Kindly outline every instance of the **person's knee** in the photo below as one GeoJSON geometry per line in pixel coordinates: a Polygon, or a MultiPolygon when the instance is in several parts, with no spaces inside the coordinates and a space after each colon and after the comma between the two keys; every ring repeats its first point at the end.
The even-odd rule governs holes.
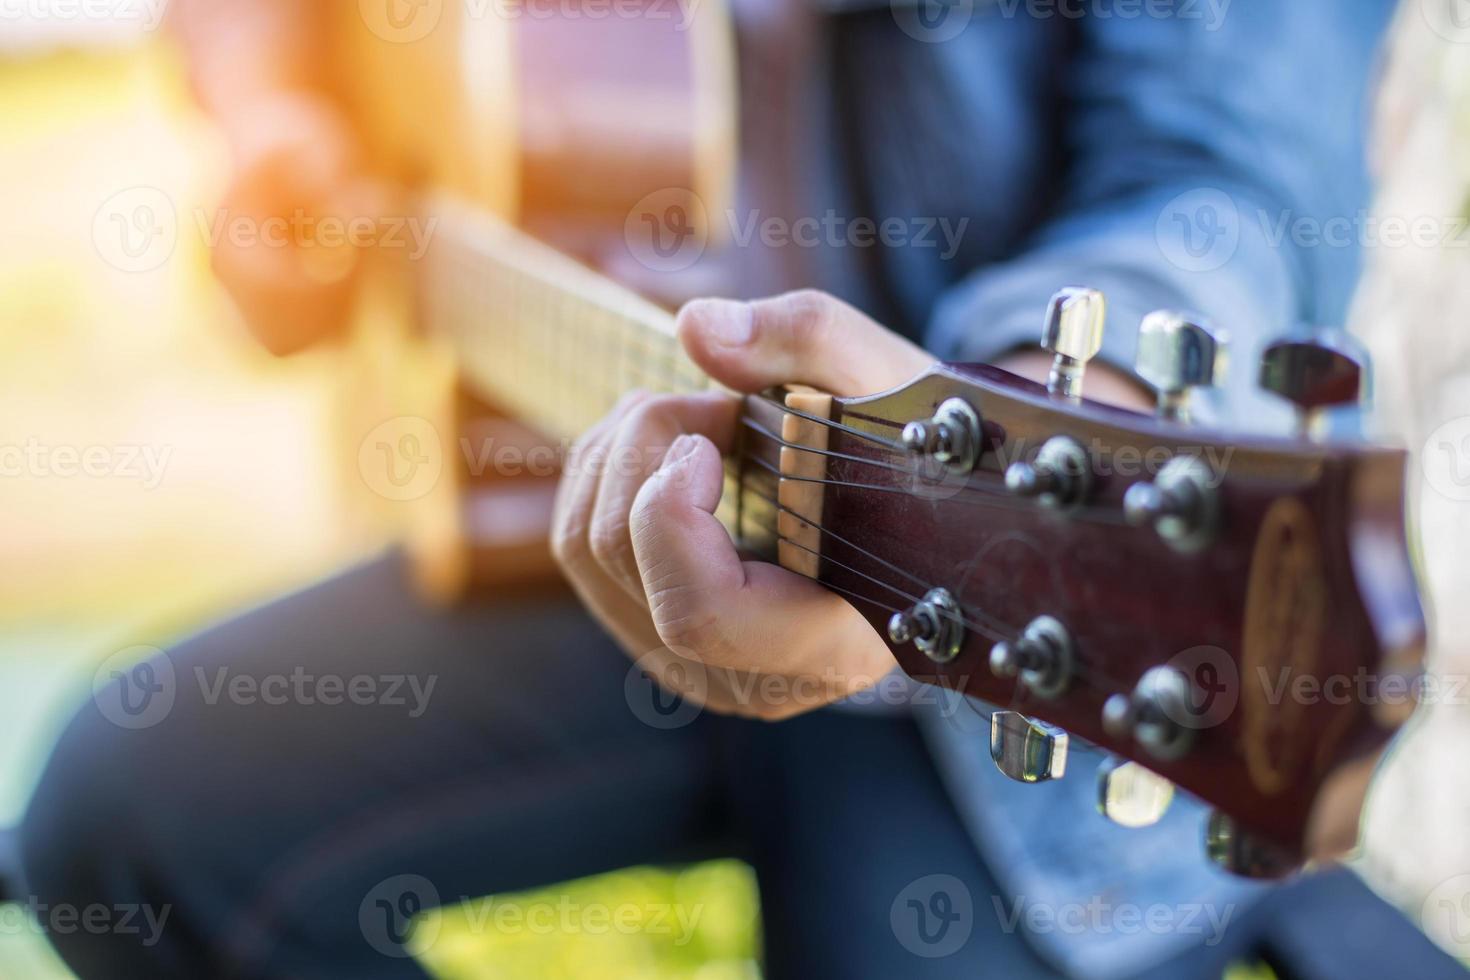
{"type": "Polygon", "coordinates": [[[163,869],[147,865],[148,855],[158,851],[140,811],[145,804],[136,788],[136,774],[149,764],[154,740],[114,724],[97,697],[79,711],[58,741],[30,803],[18,835],[22,875],[18,898],[33,927],[46,935],[68,963],[80,976],[168,975],[155,967],[153,952],[162,943],[172,909],[171,901],[154,890],[165,877],[163,869]]]}

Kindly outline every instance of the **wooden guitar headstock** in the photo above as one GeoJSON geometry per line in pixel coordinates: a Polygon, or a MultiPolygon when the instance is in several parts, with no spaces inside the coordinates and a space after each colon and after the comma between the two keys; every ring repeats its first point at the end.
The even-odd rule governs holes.
{"type": "Polygon", "coordinates": [[[1210,852],[1227,868],[1251,875],[1294,869],[1316,846],[1332,786],[1370,764],[1411,709],[1425,631],[1404,530],[1404,452],[1361,444],[1246,437],[1184,423],[1188,387],[1213,377],[1214,337],[1191,318],[1160,314],[1145,329],[1143,373],[1162,391],[1158,418],[1073,398],[1094,346],[1084,336],[1080,358],[1067,356],[1065,331],[1051,335],[1059,366],[1047,388],[989,366],[942,365],[898,390],[863,399],[831,399],[829,414],[752,399],[752,427],[745,480],[769,480],[761,495],[776,500],[791,485],[820,489],[814,507],[782,507],[782,540],[807,556],[802,570],[848,597],[887,636],[907,673],[997,705],[992,751],[1004,772],[1027,781],[1054,777],[1066,732],[1149,768],[1217,807],[1210,852]],[[823,439],[793,438],[792,416],[823,439]]]}

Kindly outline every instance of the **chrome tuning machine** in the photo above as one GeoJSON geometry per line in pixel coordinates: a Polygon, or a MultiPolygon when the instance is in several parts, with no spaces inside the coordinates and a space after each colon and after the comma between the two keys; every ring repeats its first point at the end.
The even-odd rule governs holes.
{"type": "Polygon", "coordinates": [[[1190,396],[1196,388],[1216,386],[1223,377],[1226,366],[1227,340],[1201,317],[1183,312],[1164,310],[1154,312],[1145,317],[1140,328],[1135,366],[1137,373],[1158,392],[1158,415],[1165,420],[1187,422],[1190,414],[1190,396]]]}
{"type": "Polygon", "coordinates": [[[1069,737],[1063,730],[1012,711],[996,711],[991,717],[991,756],[998,769],[1009,778],[1023,783],[1036,783],[1060,778],[1065,774],[1069,737]]]}
{"type": "Polygon", "coordinates": [[[1065,693],[1075,674],[1076,659],[1071,635],[1061,622],[1051,616],[1041,616],[1032,621],[1015,640],[999,642],[991,649],[989,662],[993,674],[1002,678],[1015,678],[1031,692],[1044,699],[1055,699],[1065,693]]]}
{"type": "Polygon", "coordinates": [[[1005,484],[1008,491],[1018,497],[1034,499],[1049,509],[1063,509],[1075,506],[1085,501],[1091,493],[1094,477],[1091,460],[1085,448],[1073,438],[1066,436],[1054,436],[1046,441],[1031,462],[1014,462],[1005,471],[1005,484]]]}
{"type": "Polygon", "coordinates": [[[1095,357],[1101,347],[1106,321],[1106,303],[1104,295],[1098,290],[1081,287],[1067,287],[1054,295],[1049,304],[1040,343],[1041,347],[1055,356],[1047,385],[1053,395],[1071,399],[1081,398],[1086,365],[1095,357]]]}
{"type": "Polygon", "coordinates": [[[1327,409],[1361,403],[1366,385],[1367,355],[1355,340],[1338,331],[1319,331],[1312,339],[1282,340],[1268,346],[1262,356],[1259,380],[1261,387],[1289,401],[1297,408],[1299,431],[1304,436],[1313,437],[1317,434],[1321,417],[1327,409]]]}
{"type": "Polygon", "coordinates": [[[897,645],[912,644],[933,662],[943,664],[952,661],[959,654],[964,638],[963,616],[959,604],[947,589],[937,588],[927,593],[923,599],[907,610],[896,613],[889,620],[887,629],[890,640],[897,645]]]}
{"type": "Polygon", "coordinates": [[[959,398],[950,398],[941,403],[931,419],[909,422],[901,432],[900,443],[906,451],[916,457],[934,460],[956,473],[970,473],[978,463],[983,451],[983,427],[980,415],[969,403],[959,398]]]}
{"type": "Polygon", "coordinates": [[[1164,465],[1154,481],[1135,483],[1125,492],[1123,504],[1125,519],[1133,526],[1150,526],[1175,550],[1185,553],[1198,552],[1212,541],[1219,522],[1219,492],[1211,468],[1196,457],[1177,456],[1164,465]]]}
{"type": "Polygon", "coordinates": [[[1131,738],[1156,759],[1170,761],[1182,758],[1193,745],[1195,731],[1185,720],[1192,718],[1193,691],[1189,679],[1176,668],[1160,666],[1146,671],[1130,694],[1115,694],[1108,698],[1103,707],[1102,724],[1105,731],[1114,738],[1131,738]]]}

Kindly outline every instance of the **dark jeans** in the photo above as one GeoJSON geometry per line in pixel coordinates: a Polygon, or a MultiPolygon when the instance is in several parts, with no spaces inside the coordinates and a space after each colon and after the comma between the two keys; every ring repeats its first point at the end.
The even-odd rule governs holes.
{"type": "MultiPolygon", "coordinates": [[[[169,914],[161,928],[54,929],[52,939],[82,977],[421,977],[398,945],[405,913],[436,903],[538,886],[631,865],[738,855],[756,868],[762,894],[765,962],[769,978],[1023,978],[1051,976],[1020,935],[1004,930],[995,902],[999,888],[957,821],[912,722],[823,711],[779,726],[726,719],[665,704],[583,614],[563,602],[525,602],[447,612],[424,609],[408,597],[394,559],[370,565],[186,641],[141,677],[172,707],[119,716],[116,691],[93,698],[62,737],[21,833],[30,895],[50,907],[102,905],[169,914]],[[973,898],[971,934],[951,956],[915,955],[939,932],[910,927],[899,895],[916,880],[940,873],[959,879],[973,898]]],[[[1192,952],[1154,972],[1161,976],[1217,976],[1229,960],[1265,956],[1304,976],[1380,975],[1383,963],[1423,976],[1452,968],[1409,924],[1344,872],[1306,878],[1232,923],[1222,943],[1192,952]]]]}

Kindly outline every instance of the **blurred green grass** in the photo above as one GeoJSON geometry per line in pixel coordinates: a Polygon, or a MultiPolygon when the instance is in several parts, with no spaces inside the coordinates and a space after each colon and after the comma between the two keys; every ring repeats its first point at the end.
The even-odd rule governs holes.
{"type": "Polygon", "coordinates": [[[631,869],[551,888],[446,908],[420,924],[420,934],[434,939],[416,952],[432,973],[447,980],[571,980],[585,977],[606,980],[757,980],[757,895],[753,873],[737,861],[707,863],[679,871],[631,869]]]}
{"type": "MultiPolygon", "coordinates": [[[[9,232],[0,241],[0,445],[37,438],[51,446],[159,442],[175,449],[168,486],[150,494],[104,483],[6,477],[0,485],[0,719],[0,827],[18,820],[52,741],[72,709],[89,695],[93,671],[110,652],[149,636],[177,634],[322,574],[381,544],[386,531],[362,523],[337,472],[337,449],[330,445],[340,387],[337,362],[323,355],[276,362],[233,329],[198,242],[181,241],[179,253],[154,275],[124,276],[100,263],[90,234],[93,214],[110,193],[141,184],[164,188],[180,203],[207,199],[218,180],[219,148],[189,106],[176,56],[164,42],[119,52],[61,52],[0,62],[0,208],[9,232]]],[[[633,869],[519,895],[477,900],[420,917],[421,962],[444,980],[590,978],[594,980],[749,980],[758,976],[758,901],[752,872],[735,861],[671,870],[633,869]],[[540,929],[534,911],[573,907],[568,928],[540,929]],[[620,927],[602,928],[604,909],[620,927]]],[[[0,980],[61,980],[70,976],[38,933],[11,920],[0,931],[0,980]]]]}

